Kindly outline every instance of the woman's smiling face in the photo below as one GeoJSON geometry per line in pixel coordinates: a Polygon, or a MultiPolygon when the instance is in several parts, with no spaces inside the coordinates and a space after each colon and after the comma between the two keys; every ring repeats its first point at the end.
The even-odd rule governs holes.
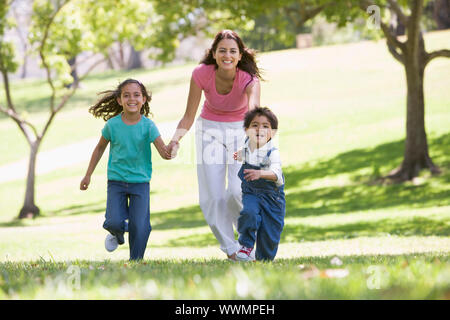
{"type": "Polygon", "coordinates": [[[218,43],[217,48],[213,53],[213,57],[216,61],[218,67],[222,69],[227,70],[235,69],[243,54],[240,53],[238,45],[235,40],[226,38],[224,38],[218,43]]]}

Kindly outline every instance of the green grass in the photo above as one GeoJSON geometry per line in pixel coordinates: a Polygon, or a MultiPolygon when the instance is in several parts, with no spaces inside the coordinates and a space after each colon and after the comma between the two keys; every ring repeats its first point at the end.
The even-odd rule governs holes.
{"type": "Polygon", "coordinates": [[[62,299],[266,299],[350,299],[357,297],[364,299],[448,299],[448,290],[450,275],[448,256],[426,255],[386,256],[356,256],[342,258],[340,266],[332,264],[329,257],[280,259],[273,263],[234,264],[218,260],[204,260],[200,259],[133,262],[121,261],[88,261],[54,262],[42,260],[20,263],[2,263],[3,275],[0,285],[0,298],[52,299],[56,296],[62,299]]]}
{"type": "MultiPolygon", "coordinates": [[[[262,103],[273,108],[281,121],[276,141],[280,148],[286,182],[287,215],[277,259],[272,263],[234,264],[226,261],[199,208],[192,130],[182,143],[178,159],[169,162],[159,159],[155,151],[153,159],[154,171],[151,186],[151,221],[153,229],[143,263],[130,263],[127,243],[112,254],[106,252],[103,246],[105,232],[102,227],[106,196],[106,154],[97,168],[88,191],[82,193],[78,188],[92,150],[83,151],[86,161],[36,176],[36,198],[43,214],[34,220],[16,220],[24,195],[24,179],[0,183],[0,299],[44,299],[63,298],[86,299],[124,298],[177,299],[450,299],[450,129],[450,94],[450,59],[437,59],[428,66],[425,79],[426,123],[431,158],[443,171],[438,177],[425,172],[413,181],[402,184],[379,184],[377,179],[399,165],[403,157],[405,126],[405,84],[403,68],[389,55],[384,42],[380,41],[297,50],[284,50],[261,55],[260,59],[267,81],[262,83],[262,103]],[[79,285],[73,285],[69,266],[78,266],[80,272],[79,285]],[[341,265],[331,264],[334,257],[340,257],[341,265]],[[237,283],[237,278],[244,279],[242,284],[237,283]],[[328,269],[338,269],[336,274],[328,269]]],[[[87,139],[99,137],[103,121],[92,118],[86,111],[96,98],[95,94],[130,76],[140,78],[153,92],[152,109],[156,123],[179,120],[184,111],[190,73],[194,64],[184,66],[138,71],[131,75],[123,72],[109,72],[89,77],[63,112],[59,114],[42,145],[42,152],[87,139]]],[[[46,87],[43,81],[13,82],[17,102],[22,110],[26,107],[32,120],[42,125],[45,118],[46,87]]],[[[25,158],[28,152],[26,143],[11,120],[0,118],[0,166],[25,158]]],[[[426,34],[426,48],[442,48],[449,42],[450,31],[426,34]]]]}

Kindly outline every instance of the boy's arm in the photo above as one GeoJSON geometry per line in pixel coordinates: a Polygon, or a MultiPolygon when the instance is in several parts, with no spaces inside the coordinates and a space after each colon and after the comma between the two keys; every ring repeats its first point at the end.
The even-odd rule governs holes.
{"type": "Polygon", "coordinates": [[[153,142],[158,152],[162,158],[167,160],[172,159],[171,154],[171,153],[169,150],[168,146],[166,146],[164,142],[161,137],[162,136],[158,136],[153,142]]]}
{"type": "Polygon", "coordinates": [[[284,183],[283,178],[281,166],[281,162],[279,153],[280,152],[276,149],[271,152],[270,159],[271,163],[268,170],[264,170],[244,169],[244,178],[248,181],[263,179],[269,180],[275,182],[277,186],[281,186],[284,183]]]}
{"type": "Polygon", "coordinates": [[[247,181],[251,181],[260,179],[264,179],[276,182],[278,179],[277,175],[271,170],[264,170],[248,169],[244,169],[244,177],[247,181]]]}
{"type": "Polygon", "coordinates": [[[86,190],[88,187],[90,183],[91,176],[95,169],[105,150],[109,142],[110,141],[106,140],[102,135],[99,141],[92,154],[88,167],[87,171],[80,184],[80,190],[86,190]]]}

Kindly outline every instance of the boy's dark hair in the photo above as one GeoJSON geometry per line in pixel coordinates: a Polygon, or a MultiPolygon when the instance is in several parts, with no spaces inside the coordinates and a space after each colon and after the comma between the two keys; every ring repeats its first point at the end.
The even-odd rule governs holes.
{"type": "Polygon", "coordinates": [[[208,65],[214,64],[216,69],[218,68],[216,61],[213,56],[213,52],[215,52],[220,41],[224,39],[230,39],[234,40],[237,44],[239,49],[239,53],[243,55],[237,66],[238,68],[249,73],[252,77],[256,77],[262,80],[261,74],[256,62],[256,54],[254,50],[246,47],[242,40],[237,33],[231,30],[222,30],[217,33],[211,46],[206,52],[203,58],[200,63],[208,65]]]}
{"type": "Polygon", "coordinates": [[[244,119],[244,128],[249,128],[251,123],[256,116],[264,116],[269,120],[272,129],[278,129],[278,120],[274,113],[267,107],[256,107],[246,113],[244,119]]]}
{"type": "Polygon", "coordinates": [[[121,97],[122,90],[124,86],[131,83],[135,83],[139,85],[141,89],[142,94],[146,99],[146,101],[139,112],[147,117],[150,113],[149,103],[151,100],[151,92],[148,92],[144,85],[140,81],[133,79],[127,79],[119,84],[115,90],[110,90],[104,91],[99,93],[99,95],[103,95],[95,104],[89,108],[89,112],[93,114],[97,118],[102,117],[106,121],[122,112],[123,108],[116,100],[121,97]]]}

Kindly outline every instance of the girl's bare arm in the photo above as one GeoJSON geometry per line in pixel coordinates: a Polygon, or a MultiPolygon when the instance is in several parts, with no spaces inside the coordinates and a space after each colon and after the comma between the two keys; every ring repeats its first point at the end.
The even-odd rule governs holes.
{"type": "Polygon", "coordinates": [[[169,150],[168,146],[166,146],[161,136],[158,136],[153,142],[158,152],[162,158],[168,160],[172,158],[170,153],[169,150]]]}
{"type": "Polygon", "coordinates": [[[102,135],[98,143],[93,152],[85,175],[82,180],[80,184],[80,190],[86,190],[88,187],[90,183],[91,176],[95,169],[105,150],[109,142],[110,141],[106,140],[102,135]]]}

